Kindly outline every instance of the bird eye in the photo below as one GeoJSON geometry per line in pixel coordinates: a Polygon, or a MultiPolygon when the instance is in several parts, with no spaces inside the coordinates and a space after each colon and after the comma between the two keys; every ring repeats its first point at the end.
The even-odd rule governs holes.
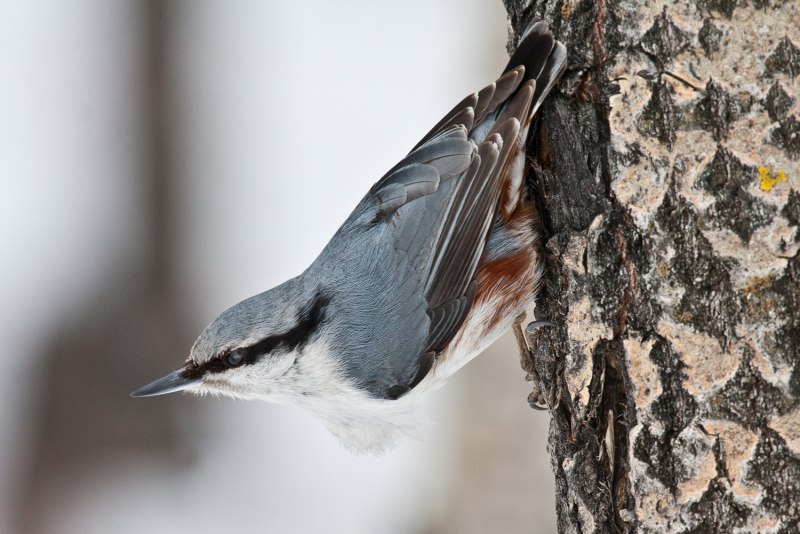
{"type": "Polygon", "coordinates": [[[225,362],[228,367],[237,367],[244,363],[245,359],[245,351],[242,349],[237,349],[228,353],[225,357],[225,362]]]}

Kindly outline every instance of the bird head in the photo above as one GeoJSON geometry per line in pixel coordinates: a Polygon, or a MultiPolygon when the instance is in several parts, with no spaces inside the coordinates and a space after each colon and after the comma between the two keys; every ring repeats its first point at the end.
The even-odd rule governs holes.
{"type": "Polygon", "coordinates": [[[209,324],[195,342],[184,365],[171,373],[133,392],[134,397],[154,396],[180,391],[202,394],[217,394],[240,398],[258,398],[280,402],[297,388],[296,363],[309,345],[318,343],[329,299],[319,291],[305,295],[300,280],[292,279],[284,284],[234,305],[209,324]]]}

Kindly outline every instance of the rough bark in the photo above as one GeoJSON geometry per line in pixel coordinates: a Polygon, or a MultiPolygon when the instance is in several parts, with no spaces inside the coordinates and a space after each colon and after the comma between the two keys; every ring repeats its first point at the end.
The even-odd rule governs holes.
{"type": "Polygon", "coordinates": [[[800,4],[789,0],[547,1],[504,0],[517,35],[534,15],[546,20],[568,48],[570,69],[543,110],[539,131],[529,148],[531,187],[541,209],[547,277],[536,315],[559,325],[531,333],[532,353],[522,360],[534,386],[531,401],[546,404],[552,415],[549,443],[556,483],[559,532],[798,532],[800,528],[800,110],[800,39],[800,4]]]}

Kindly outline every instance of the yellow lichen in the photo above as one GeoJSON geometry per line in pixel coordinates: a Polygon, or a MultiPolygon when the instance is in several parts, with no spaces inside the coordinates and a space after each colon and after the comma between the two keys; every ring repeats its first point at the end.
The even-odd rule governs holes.
{"type": "Polygon", "coordinates": [[[772,175],[770,166],[762,166],[758,168],[758,173],[761,191],[769,191],[776,185],[780,183],[784,183],[788,181],[788,179],[784,171],[780,169],[776,174],[772,175]]]}
{"type": "Polygon", "coordinates": [[[746,306],[751,317],[757,319],[763,319],[767,317],[776,305],[775,298],[767,292],[770,286],[772,280],[770,276],[753,276],[742,290],[745,297],[746,306]]]}
{"type": "Polygon", "coordinates": [[[771,277],[768,275],[764,276],[755,276],[749,279],[748,282],[743,289],[744,295],[750,296],[762,291],[771,281],[771,277]]]}
{"type": "Polygon", "coordinates": [[[564,20],[568,20],[570,17],[572,13],[572,8],[569,0],[566,0],[562,5],[561,11],[562,17],[564,20]]]}
{"type": "Polygon", "coordinates": [[[660,262],[659,262],[656,268],[656,273],[659,278],[666,278],[669,272],[669,264],[666,263],[662,261],[660,262]]]}

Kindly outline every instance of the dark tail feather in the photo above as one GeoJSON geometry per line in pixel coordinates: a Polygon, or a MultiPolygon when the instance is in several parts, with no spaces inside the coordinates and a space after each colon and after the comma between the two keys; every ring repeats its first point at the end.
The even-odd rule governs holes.
{"type": "Polygon", "coordinates": [[[525,31],[519,42],[515,51],[510,58],[508,63],[505,68],[504,72],[508,71],[520,65],[525,66],[525,75],[524,80],[535,78],[541,73],[554,46],[555,40],[546,23],[536,19],[525,31]]]}
{"type": "Polygon", "coordinates": [[[535,114],[541,103],[561,76],[566,68],[566,50],[563,44],[555,40],[546,23],[540,20],[533,20],[523,34],[516,49],[503,72],[508,71],[520,65],[525,67],[524,81],[531,79],[536,79],[536,89],[531,110],[531,115],[535,114]]]}
{"type": "MultiPolygon", "coordinates": [[[[518,46],[500,77],[493,83],[485,87],[480,91],[469,95],[458,104],[421,139],[414,149],[419,147],[446,129],[461,125],[471,132],[490,117],[496,118],[508,104],[521,87],[531,80],[535,80],[535,89],[527,117],[517,116],[523,126],[527,125],[543,100],[566,68],[566,51],[564,46],[555,40],[546,23],[539,21],[534,21],[523,34],[518,46]]],[[[482,140],[487,132],[485,130],[477,138],[482,140]]],[[[519,103],[514,107],[527,106],[527,103],[519,103]]]]}

